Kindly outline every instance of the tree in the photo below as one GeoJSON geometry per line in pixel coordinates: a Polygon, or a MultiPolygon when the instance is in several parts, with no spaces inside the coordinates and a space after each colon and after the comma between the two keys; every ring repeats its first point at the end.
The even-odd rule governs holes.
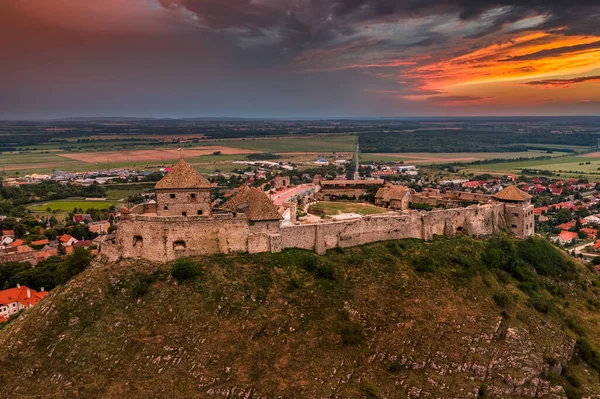
{"type": "Polygon", "coordinates": [[[578,230],[578,235],[577,233],[579,239],[586,239],[588,237],[586,232],[585,234],[585,232],[580,230],[579,232],[578,230]]]}
{"type": "Polygon", "coordinates": [[[24,224],[18,223],[20,224],[15,225],[13,231],[14,229],[14,231],[16,238],[21,238],[25,236],[27,232],[27,228],[24,224]]]}

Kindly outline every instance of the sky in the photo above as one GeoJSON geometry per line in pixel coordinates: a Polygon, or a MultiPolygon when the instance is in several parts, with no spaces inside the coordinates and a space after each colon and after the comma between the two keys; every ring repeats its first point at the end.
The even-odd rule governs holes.
{"type": "Polygon", "coordinates": [[[2,0],[0,7],[0,119],[120,116],[151,117],[355,117],[553,115],[600,115],[600,0],[34,0],[2,0]]]}

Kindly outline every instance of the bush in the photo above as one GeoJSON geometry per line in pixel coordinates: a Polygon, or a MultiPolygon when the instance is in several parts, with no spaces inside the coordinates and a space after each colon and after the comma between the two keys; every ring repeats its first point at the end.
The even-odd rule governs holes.
{"type": "Polygon", "coordinates": [[[172,269],[171,274],[178,282],[181,282],[199,277],[202,273],[202,269],[200,265],[192,260],[190,259],[182,258],[177,260],[174,264],[172,269]]]}
{"type": "Polygon", "coordinates": [[[157,280],[157,276],[155,274],[135,273],[133,278],[132,289],[132,293],[135,297],[139,297],[143,296],[149,292],[149,286],[157,280]]]}
{"type": "Polygon", "coordinates": [[[539,295],[536,295],[532,297],[531,301],[531,305],[538,311],[545,314],[549,313],[553,306],[552,307],[552,302],[544,298],[539,295]]]}
{"type": "Polygon", "coordinates": [[[501,308],[505,308],[509,306],[511,301],[510,297],[507,293],[503,292],[500,292],[493,295],[493,299],[496,304],[501,308]]]}
{"type": "Polygon", "coordinates": [[[575,351],[578,355],[582,361],[583,361],[589,366],[597,371],[600,371],[600,354],[589,342],[586,338],[581,337],[577,339],[575,347],[575,351]]]}
{"type": "Polygon", "coordinates": [[[342,344],[348,346],[353,346],[361,344],[365,342],[365,338],[363,329],[361,324],[356,322],[351,321],[347,321],[339,328],[338,332],[341,336],[342,344]]]}

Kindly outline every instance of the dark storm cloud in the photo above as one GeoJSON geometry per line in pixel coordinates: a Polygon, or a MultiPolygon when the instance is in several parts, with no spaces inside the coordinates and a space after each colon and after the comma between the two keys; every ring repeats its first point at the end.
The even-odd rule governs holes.
{"type": "Polygon", "coordinates": [[[575,53],[590,50],[596,49],[600,48],[600,41],[591,43],[569,46],[565,46],[557,48],[542,50],[534,53],[511,57],[500,61],[502,62],[521,61],[527,61],[534,60],[543,59],[551,57],[556,57],[571,53],[575,53]]]}
{"type": "Polygon", "coordinates": [[[600,81],[600,76],[588,76],[584,77],[581,77],[569,79],[550,79],[535,81],[531,81],[526,83],[527,85],[534,86],[559,87],[568,87],[577,84],[591,82],[596,82],[600,81]]]}

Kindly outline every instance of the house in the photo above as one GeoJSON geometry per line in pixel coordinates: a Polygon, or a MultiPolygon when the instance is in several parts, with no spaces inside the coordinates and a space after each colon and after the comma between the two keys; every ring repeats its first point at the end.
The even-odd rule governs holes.
{"type": "Polygon", "coordinates": [[[17,283],[17,287],[1,291],[0,292],[0,315],[6,319],[24,309],[32,307],[48,294],[43,289],[39,292],[36,291],[25,286],[21,286],[17,283]]]}
{"type": "Polygon", "coordinates": [[[42,246],[50,244],[48,239],[43,239],[41,240],[32,241],[31,244],[33,246],[42,246]]]}
{"type": "Polygon", "coordinates": [[[76,241],[73,245],[73,247],[82,247],[87,248],[94,244],[93,243],[91,240],[78,240],[80,241],[76,241]]]}
{"type": "Polygon", "coordinates": [[[600,240],[597,240],[594,245],[594,250],[599,250],[600,248],[600,240]]]}
{"type": "Polygon", "coordinates": [[[375,205],[387,208],[399,210],[407,210],[409,207],[410,190],[407,186],[391,185],[387,185],[387,186],[380,188],[377,192],[375,196],[375,205]]]}
{"type": "Polygon", "coordinates": [[[71,246],[78,241],[78,240],[71,236],[67,234],[65,234],[59,238],[60,243],[64,246],[71,246]]]}
{"type": "Polygon", "coordinates": [[[79,223],[92,222],[93,219],[92,218],[90,214],[75,214],[73,217],[73,222],[75,223],[79,223]]]}
{"type": "Polygon", "coordinates": [[[14,247],[18,247],[24,245],[25,241],[26,240],[21,239],[17,239],[13,241],[13,243],[9,246],[14,247]]]}
{"type": "Polygon", "coordinates": [[[595,215],[591,215],[584,218],[584,219],[586,222],[586,224],[593,224],[600,225],[600,217],[599,217],[595,215]]]}
{"type": "Polygon", "coordinates": [[[0,240],[0,246],[3,247],[10,247],[14,241],[14,239],[10,237],[5,237],[0,240]]]}
{"type": "Polygon", "coordinates": [[[581,231],[587,234],[588,238],[591,239],[595,239],[598,233],[598,230],[589,228],[581,228],[580,232],[581,231]]]}
{"type": "Polygon", "coordinates": [[[110,222],[106,220],[101,221],[89,223],[88,225],[88,229],[89,231],[94,233],[99,234],[107,233],[108,231],[111,226],[110,222]]]}
{"type": "Polygon", "coordinates": [[[577,233],[573,232],[565,231],[564,230],[556,237],[555,241],[563,245],[570,243],[578,237],[577,233]]]}
{"type": "Polygon", "coordinates": [[[564,230],[569,230],[574,227],[575,227],[576,223],[574,220],[569,222],[563,223],[557,226],[557,228],[564,230]]]}
{"type": "Polygon", "coordinates": [[[3,242],[6,238],[10,238],[14,240],[15,236],[15,234],[14,230],[2,230],[1,233],[0,238],[3,242]]]}

